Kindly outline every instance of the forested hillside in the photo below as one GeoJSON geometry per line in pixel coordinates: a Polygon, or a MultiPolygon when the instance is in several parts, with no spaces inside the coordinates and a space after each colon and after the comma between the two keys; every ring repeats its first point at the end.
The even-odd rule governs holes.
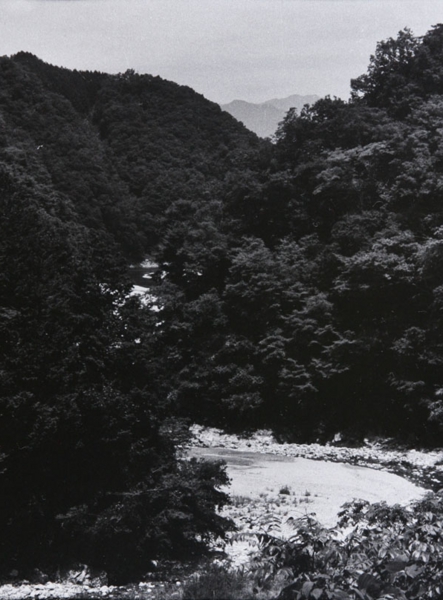
{"type": "Polygon", "coordinates": [[[34,186],[46,199],[50,194],[63,219],[75,220],[89,228],[109,232],[121,246],[125,255],[140,258],[161,238],[165,212],[173,200],[188,199],[202,202],[218,194],[230,169],[241,169],[249,162],[248,154],[259,145],[256,137],[219,108],[191,90],[149,75],[139,75],[129,71],[116,77],[94,72],[73,72],[45,64],[33,55],[21,53],[11,58],[0,59],[0,105],[2,117],[2,164],[4,170],[14,170],[14,181],[32,177],[34,186]]]}
{"type": "Polygon", "coordinates": [[[405,29],[398,37],[379,44],[366,74],[352,82],[352,100],[325,98],[298,114],[291,110],[278,129],[277,140],[266,167],[258,173],[247,171],[236,177],[221,206],[199,206],[185,229],[183,218],[172,223],[160,245],[159,257],[168,275],[156,293],[162,296],[165,343],[175,350],[169,355],[171,371],[177,375],[172,389],[184,413],[209,423],[241,427],[270,425],[294,439],[327,439],[339,431],[358,437],[373,433],[393,436],[412,443],[440,444],[443,420],[442,339],[443,181],[443,26],[436,26],[421,40],[405,29]]]}
{"type": "Polygon", "coordinates": [[[298,113],[290,111],[279,128],[275,145],[261,141],[217,106],[187,88],[147,75],[74,72],[47,65],[28,53],[0,59],[0,350],[1,354],[0,403],[0,562],[6,570],[26,565],[81,561],[106,569],[116,581],[141,575],[148,559],[198,555],[212,535],[223,533],[229,525],[214,510],[228,499],[214,487],[226,479],[222,468],[183,461],[176,451],[186,437],[186,419],[236,429],[271,427],[280,435],[295,440],[329,440],[338,432],[359,439],[372,434],[389,435],[409,444],[441,445],[443,406],[443,25],[417,39],[406,29],[398,37],[379,44],[366,74],[353,81],[350,102],[327,97],[298,113]],[[131,295],[128,264],[149,255],[161,265],[152,281],[152,298],[144,304],[131,295]]]}
{"type": "Polygon", "coordinates": [[[1,357],[0,398],[0,569],[64,566],[78,560],[105,569],[114,581],[141,576],[151,559],[199,556],[211,535],[223,533],[229,523],[215,514],[215,508],[228,498],[213,487],[226,479],[219,467],[182,462],[176,454],[176,446],[186,439],[186,427],[174,418],[176,411],[169,395],[168,374],[158,347],[158,325],[152,313],[129,295],[132,285],[128,275],[128,260],[141,260],[165,235],[168,211],[174,202],[209,203],[220,194],[230,171],[241,170],[257,147],[257,139],[221,109],[189,89],[149,76],[72,72],[47,65],[27,53],[0,59],[0,353],[1,357]]]}

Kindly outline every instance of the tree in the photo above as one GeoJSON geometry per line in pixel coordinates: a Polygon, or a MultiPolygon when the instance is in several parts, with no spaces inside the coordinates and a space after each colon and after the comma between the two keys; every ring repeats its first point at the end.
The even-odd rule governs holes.
{"type": "Polygon", "coordinates": [[[386,107],[399,116],[409,113],[411,97],[421,91],[413,76],[414,72],[415,60],[420,43],[413,35],[410,29],[406,28],[400,31],[396,39],[390,38],[377,44],[376,52],[371,58],[367,74],[361,76],[351,81],[351,87],[354,101],[361,97],[369,106],[386,107]]]}
{"type": "Polygon", "coordinates": [[[1,192],[0,252],[3,268],[0,291],[1,367],[0,408],[1,468],[0,477],[0,555],[3,569],[41,567],[52,569],[78,560],[107,570],[112,581],[124,581],[146,573],[151,559],[189,557],[204,552],[211,536],[222,535],[229,523],[214,511],[228,500],[219,487],[228,481],[221,467],[180,460],[175,447],[186,438],[186,428],[171,419],[171,407],[164,394],[164,384],[156,355],[156,322],[153,312],[128,295],[131,286],[110,238],[75,224],[68,224],[46,212],[38,201],[38,194],[4,175],[1,192]]]}

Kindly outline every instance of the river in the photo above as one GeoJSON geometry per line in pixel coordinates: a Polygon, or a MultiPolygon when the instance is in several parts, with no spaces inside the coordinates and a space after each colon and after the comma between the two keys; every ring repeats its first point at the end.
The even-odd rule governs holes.
{"type": "Polygon", "coordinates": [[[384,501],[391,505],[398,503],[405,504],[423,497],[427,490],[414,484],[399,476],[385,471],[341,463],[290,457],[213,447],[214,448],[192,448],[190,452],[191,456],[212,460],[224,460],[227,464],[227,471],[231,481],[228,491],[232,497],[241,496],[254,501],[259,499],[278,508],[291,509],[291,516],[302,516],[308,512],[315,513],[317,520],[325,526],[332,527],[336,522],[338,512],[343,504],[354,499],[363,499],[372,503],[384,501]],[[289,493],[281,494],[282,489],[289,493]]]}

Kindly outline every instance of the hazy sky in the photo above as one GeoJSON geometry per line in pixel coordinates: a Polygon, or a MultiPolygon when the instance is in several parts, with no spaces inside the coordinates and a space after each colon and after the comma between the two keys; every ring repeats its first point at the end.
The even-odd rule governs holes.
{"type": "Polygon", "coordinates": [[[399,30],[408,25],[416,35],[422,35],[434,25],[443,21],[443,0],[0,0],[0,55],[9,55],[22,50],[30,51],[50,63],[71,68],[97,70],[114,73],[132,68],[139,72],[153,74],[190,86],[213,101],[224,102],[237,98],[258,102],[274,97],[284,97],[294,93],[307,94],[349,96],[349,80],[366,71],[370,54],[374,52],[377,41],[396,36],[399,30]]]}

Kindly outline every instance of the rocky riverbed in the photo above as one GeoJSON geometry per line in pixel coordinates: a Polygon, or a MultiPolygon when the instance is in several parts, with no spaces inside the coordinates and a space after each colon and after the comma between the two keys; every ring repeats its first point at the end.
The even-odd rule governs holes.
{"type": "Polygon", "coordinates": [[[387,450],[382,443],[367,443],[359,448],[333,446],[286,444],[278,444],[269,431],[260,431],[249,437],[229,435],[219,430],[193,426],[194,443],[188,450],[191,456],[213,460],[221,459],[226,461],[231,483],[229,490],[233,503],[223,509],[222,514],[231,518],[237,525],[240,535],[234,534],[224,549],[234,566],[244,565],[256,551],[258,538],[254,533],[271,532],[275,535],[287,538],[294,533],[293,524],[300,518],[312,517],[326,527],[333,527],[337,521],[337,516],[343,504],[354,499],[406,505],[423,497],[428,490],[439,488],[442,474],[442,451],[424,452],[413,450],[387,450]]]}
{"type": "Polygon", "coordinates": [[[76,583],[65,580],[64,581],[41,583],[32,583],[27,581],[14,584],[10,583],[0,586],[0,600],[8,600],[49,599],[58,600],[62,599],[79,600],[179,600],[182,596],[181,589],[182,584],[180,581],[174,582],[143,582],[136,584],[124,586],[112,586],[87,583],[76,583]]]}
{"type": "MultiPolygon", "coordinates": [[[[421,488],[404,486],[399,497],[406,501],[417,498],[428,489],[435,490],[443,486],[443,451],[424,452],[426,451],[387,448],[387,443],[366,441],[360,448],[350,448],[337,445],[303,444],[279,444],[269,431],[261,431],[249,436],[238,436],[224,433],[220,430],[194,426],[192,446],[182,450],[201,456],[213,454],[213,458],[223,457],[223,450],[231,462],[237,462],[236,469],[230,471],[233,476],[232,505],[223,509],[223,514],[233,519],[244,538],[239,540],[237,534],[232,536],[230,544],[218,544],[218,550],[225,551],[232,566],[244,565],[257,550],[257,539],[253,534],[260,531],[272,531],[277,535],[290,536],[292,520],[314,513],[326,514],[326,525],[332,524],[332,516],[321,512],[326,505],[336,510],[332,496],[339,488],[343,494],[343,501],[352,500],[344,488],[343,471],[335,470],[350,465],[386,471],[403,477],[421,488]],[[310,471],[311,483],[299,484],[300,468],[310,471]],[[270,463],[272,476],[266,481],[262,464],[270,463]],[[244,474],[253,475],[259,464],[255,485],[251,486],[244,474]],[[291,467],[294,457],[307,461],[291,467]],[[271,466],[278,465],[282,479],[274,480],[277,469],[271,466]],[[322,473],[314,469],[312,460],[319,462],[317,468],[326,468],[322,473]],[[329,468],[327,463],[343,463],[329,468]]],[[[19,600],[30,598],[87,598],[163,600],[181,599],[181,581],[163,582],[146,582],[124,587],[108,586],[105,581],[91,576],[87,567],[69,574],[62,580],[54,582],[44,581],[37,582],[17,581],[0,586],[0,599],[19,600]]],[[[372,494],[374,485],[366,478],[366,486],[372,494]]],[[[363,471],[356,470],[353,474],[362,475],[363,471]]]]}
{"type": "Polygon", "coordinates": [[[368,467],[379,470],[383,470],[394,473],[430,490],[436,491],[443,487],[443,449],[428,451],[412,449],[392,449],[390,440],[377,441],[365,440],[364,445],[350,448],[340,445],[340,436],[337,434],[335,444],[323,445],[315,443],[311,444],[301,444],[277,443],[271,432],[263,430],[256,432],[250,436],[242,436],[227,434],[218,429],[194,425],[192,429],[193,437],[192,446],[207,448],[224,448],[254,453],[273,454],[280,456],[305,458],[318,461],[337,462],[368,467]]]}

